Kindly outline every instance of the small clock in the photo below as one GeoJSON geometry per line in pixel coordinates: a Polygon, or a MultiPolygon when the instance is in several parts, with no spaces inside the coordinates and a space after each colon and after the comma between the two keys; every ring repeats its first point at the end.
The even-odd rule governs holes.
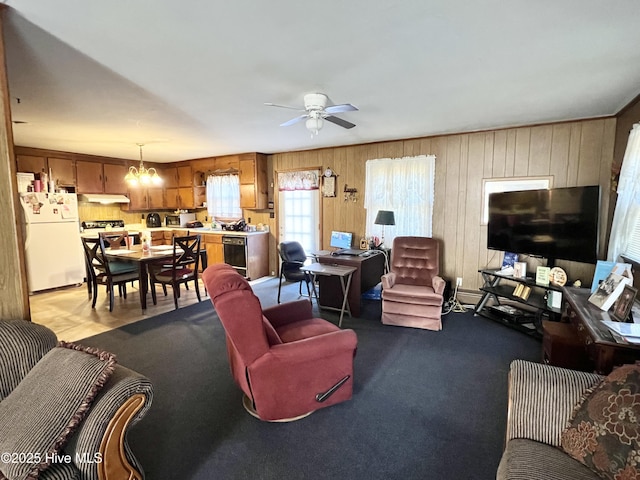
{"type": "Polygon", "coordinates": [[[549,273],[549,277],[550,283],[556,286],[564,286],[567,281],[567,274],[562,268],[558,267],[553,267],[549,273]]]}
{"type": "Polygon", "coordinates": [[[324,172],[324,176],[326,177],[330,177],[333,176],[333,172],[331,168],[327,168],[324,172]]]}

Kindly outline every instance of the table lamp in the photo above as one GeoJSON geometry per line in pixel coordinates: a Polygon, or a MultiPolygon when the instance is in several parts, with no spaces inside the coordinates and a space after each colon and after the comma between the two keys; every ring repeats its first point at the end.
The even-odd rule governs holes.
{"type": "Polygon", "coordinates": [[[379,210],[375,219],[374,224],[382,225],[383,227],[382,240],[380,245],[384,245],[384,230],[386,225],[395,225],[395,219],[393,211],[383,210],[379,210]]]}

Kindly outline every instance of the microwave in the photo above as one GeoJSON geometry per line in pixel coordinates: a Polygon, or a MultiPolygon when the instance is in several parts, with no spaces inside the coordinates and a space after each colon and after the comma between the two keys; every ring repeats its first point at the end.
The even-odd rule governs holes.
{"type": "Polygon", "coordinates": [[[165,226],[180,226],[180,215],[166,215],[165,218],[165,226]]]}

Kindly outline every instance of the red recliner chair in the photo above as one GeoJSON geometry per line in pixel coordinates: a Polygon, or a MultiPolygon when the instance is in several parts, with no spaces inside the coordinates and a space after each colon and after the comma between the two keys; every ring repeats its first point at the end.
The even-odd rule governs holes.
{"type": "Polygon", "coordinates": [[[212,302],[225,330],[229,361],[233,378],[244,393],[243,405],[250,413],[260,419],[268,421],[287,421],[301,418],[321,408],[336,404],[350,399],[352,395],[353,377],[353,362],[357,345],[357,338],[354,330],[341,330],[335,325],[320,318],[313,318],[311,303],[305,299],[281,304],[262,310],[259,299],[254,294],[248,282],[231,267],[225,264],[217,264],[209,267],[203,272],[202,277],[212,302]]]}

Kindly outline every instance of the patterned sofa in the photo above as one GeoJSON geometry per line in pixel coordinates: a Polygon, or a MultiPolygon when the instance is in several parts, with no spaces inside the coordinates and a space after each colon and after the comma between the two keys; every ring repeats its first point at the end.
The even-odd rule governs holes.
{"type": "Polygon", "coordinates": [[[619,366],[605,377],[593,374],[519,360],[511,363],[509,378],[509,401],[505,449],[496,476],[497,480],[589,480],[602,478],[619,480],[640,478],[640,363],[619,366]]]}
{"type": "Polygon", "coordinates": [[[143,479],[142,467],[132,453],[126,441],[127,429],[143,417],[151,406],[153,389],[149,380],[142,375],[117,364],[114,356],[107,352],[58,341],[55,334],[43,326],[24,320],[0,320],[0,453],[0,480],[26,479],[56,480],[79,479],[84,480],[143,479]]]}

